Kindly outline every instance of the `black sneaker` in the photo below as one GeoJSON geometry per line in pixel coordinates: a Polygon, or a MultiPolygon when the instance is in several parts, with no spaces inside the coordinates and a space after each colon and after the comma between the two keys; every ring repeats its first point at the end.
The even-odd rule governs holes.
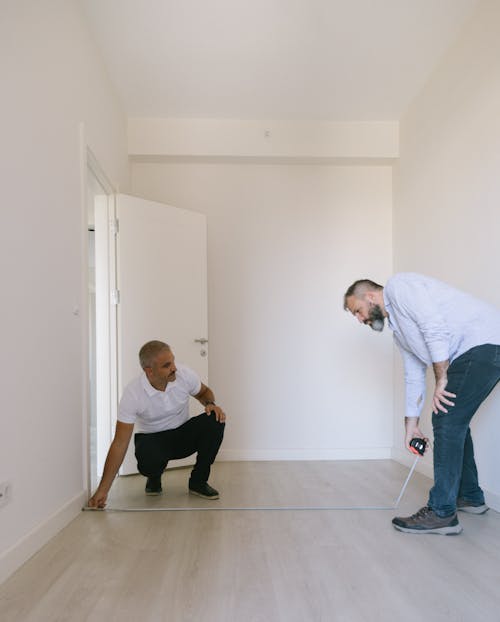
{"type": "Polygon", "coordinates": [[[219,498],[219,492],[213,488],[207,483],[198,484],[190,482],[189,485],[189,493],[208,499],[214,500],[219,498]]]}
{"type": "Polygon", "coordinates": [[[483,504],[477,504],[470,502],[463,498],[457,498],[457,510],[473,514],[483,514],[487,512],[489,508],[486,504],[482,503],[483,504]]]}
{"type": "Polygon", "coordinates": [[[146,495],[153,496],[161,495],[162,493],[161,476],[153,476],[147,478],[146,486],[145,487],[145,491],[146,495]]]}
{"type": "Polygon", "coordinates": [[[458,521],[456,513],[448,517],[439,517],[430,507],[425,506],[416,513],[408,517],[395,517],[392,521],[393,526],[398,530],[409,533],[425,533],[447,535],[453,535],[458,534],[463,530],[458,521]]]}

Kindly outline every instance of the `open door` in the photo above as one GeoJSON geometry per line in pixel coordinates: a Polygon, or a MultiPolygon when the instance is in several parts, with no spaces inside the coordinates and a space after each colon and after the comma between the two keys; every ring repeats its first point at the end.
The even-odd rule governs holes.
{"type": "MultiPolygon", "coordinates": [[[[118,361],[118,392],[120,396],[127,383],[141,373],[137,352],[145,342],[155,339],[167,342],[171,346],[177,361],[186,364],[197,372],[204,383],[208,383],[208,347],[204,342],[207,338],[207,272],[206,217],[202,214],[126,195],[116,195],[117,222],[117,241],[118,361]]],[[[137,473],[132,441],[119,474],[137,473]]],[[[193,399],[190,414],[199,414],[203,408],[193,399]]],[[[187,460],[173,463],[174,467],[191,461],[187,460]]]]}

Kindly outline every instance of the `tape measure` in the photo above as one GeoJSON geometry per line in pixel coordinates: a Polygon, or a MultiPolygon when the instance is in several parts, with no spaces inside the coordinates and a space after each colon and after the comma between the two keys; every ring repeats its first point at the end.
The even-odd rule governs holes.
{"type": "Polygon", "coordinates": [[[424,455],[427,443],[425,439],[419,438],[416,437],[411,440],[409,444],[410,451],[415,454],[418,455],[422,456],[424,455]]]}

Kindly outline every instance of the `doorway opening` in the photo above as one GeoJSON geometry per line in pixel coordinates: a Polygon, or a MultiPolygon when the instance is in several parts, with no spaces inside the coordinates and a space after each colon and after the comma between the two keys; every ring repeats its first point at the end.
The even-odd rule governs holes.
{"type": "Polygon", "coordinates": [[[114,227],[115,213],[114,190],[99,166],[93,154],[87,149],[87,173],[86,196],[87,218],[88,268],[88,316],[89,320],[88,367],[88,405],[88,479],[90,491],[95,489],[102,474],[105,458],[112,436],[112,431],[116,420],[117,398],[117,368],[116,301],[113,294],[116,290],[116,248],[114,227]]]}

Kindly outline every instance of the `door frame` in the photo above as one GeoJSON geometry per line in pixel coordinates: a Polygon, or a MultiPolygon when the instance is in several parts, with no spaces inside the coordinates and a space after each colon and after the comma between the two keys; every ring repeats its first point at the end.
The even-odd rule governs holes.
{"type": "MultiPolygon", "coordinates": [[[[107,278],[109,285],[107,295],[111,297],[111,287],[116,287],[116,249],[114,235],[109,224],[111,218],[114,222],[115,206],[115,195],[117,190],[109,179],[86,140],[83,122],[80,126],[81,211],[81,226],[82,230],[81,241],[82,273],[80,314],[82,322],[81,336],[82,343],[82,430],[83,486],[89,497],[92,491],[91,463],[90,410],[91,406],[89,360],[90,353],[89,344],[90,337],[89,320],[89,264],[88,241],[88,204],[89,170],[106,193],[107,200],[106,210],[108,215],[107,232],[109,247],[108,272],[107,278]]],[[[107,362],[107,369],[104,373],[110,379],[107,387],[110,417],[104,424],[109,432],[109,442],[112,437],[112,430],[116,415],[118,394],[117,387],[117,338],[116,307],[109,304],[108,346],[105,358],[107,362]]]]}

